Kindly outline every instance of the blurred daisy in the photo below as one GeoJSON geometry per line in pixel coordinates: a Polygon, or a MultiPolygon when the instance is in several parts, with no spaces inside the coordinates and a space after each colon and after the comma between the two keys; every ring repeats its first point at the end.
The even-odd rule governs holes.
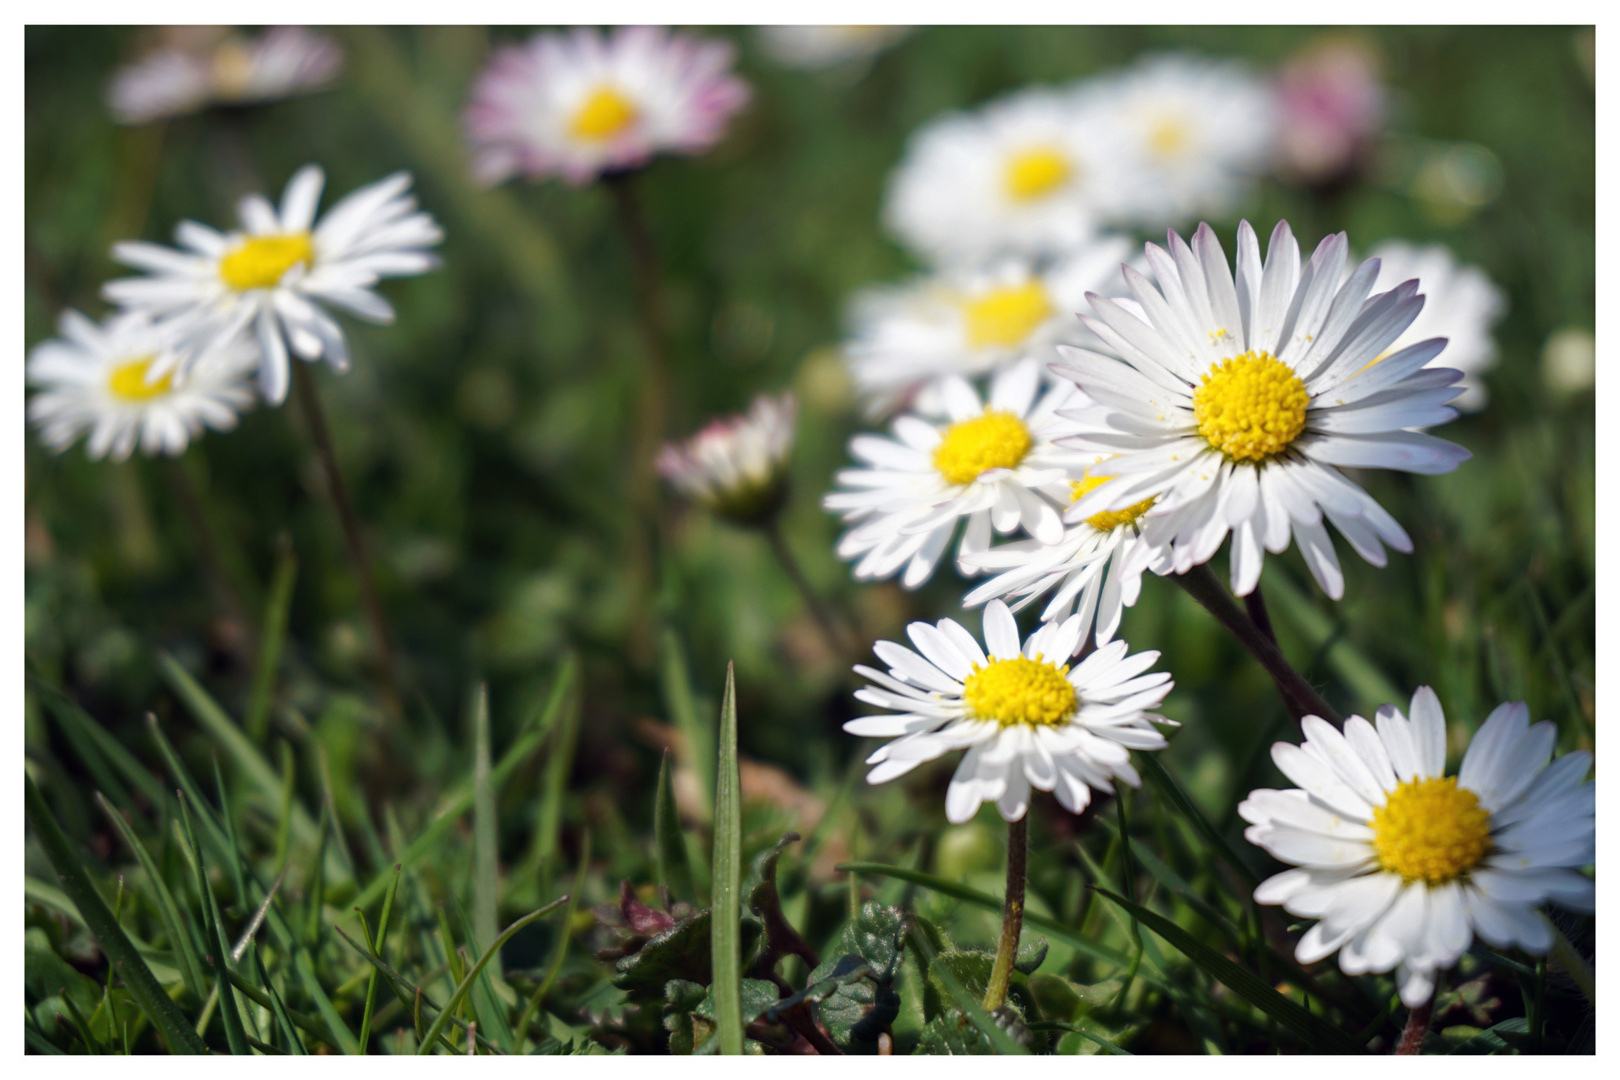
{"type": "MultiPolygon", "coordinates": [[[[1118,630],[1123,608],[1134,605],[1139,595],[1143,570],[1164,574],[1172,568],[1168,549],[1143,535],[1143,519],[1155,500],[1151,497],[1121,511],[1096,513],[1070,526],[1056,545],[1027,540],[996,546],[962,560],[969,568],[982,571],[1003,571],[967,594],[962,605],[969,609],[994,598],[1014,599],[1011,610],[1017,612],[1045,594],[1056,590],[1041,616],[1043,621],[1061,620],[1077,612],[1083,634],[1095,626],[1096,645],[1106,645],[1118,630]]],[[[1101,471],[1104,458],[1100,457],[1072,487],[1075,501],[1113,478],[1101,471]]]]}
{"type": "Polygon", "coordinates": [[[781,508],[787,496],[787,466],[795,435],[796,403],[791,393],[777,398],[759,394],[746,415],[732,416],[713,421],[685,442],[665,444],[657,460],[657,470],[691,501],[718,515],[741,524],[757,524],[774,516],[781,508]]]}
{"type": "Polygon", "coordinates": [[[851,454],[866,464],[839,472],[837,482],[845,488],[826,495],[823,505],[853,524],[836,545],[837,557],[857,560],[853,575],[860,580],[881,580],[903,570],[901,585],[912,590],[928,580],[963,518],[966,523],[958,558],[986,550],[993,530],[1004,534],[1020,527],[1043,543],[1056,543],[1064,537],[1059,511],[1069,493],[1069,480],[1082,475],[1087,457],[1054,446],[1053,437],[1071,430],[1054,412],[1074,396],[1072,385],[1055,386],[1037,402],[1038,366],[1030,358],[996,375],[988,404],[958,375],[944,380],[941,396],[950,422],[936,425],[913,414],[902,415],[893,423],[894,439],[862,434],[851,441],[851,454]]]}
{"type": "Polygon", "coordinates": [[[316,90],[334,80],[343,62],[342,50],[328,38],[299,27],[277,27],[251,39],[216,27],[172,27],[163,35],[169,42],[117,71],[107,91],[108,106],[120,123],[137,124],[194,112],[209,105],[241,105],[267,102],[316,90]]]}
{"type": "Polygon", "coordinates": [[[500,46],[474,86],[464,119],[478,180],[493,184],[519,174],[534,179],[557,174],[576,186],[606,173],[645,165],[656,152],[698,154],[718,141],[729,117],[748,101],[749,86],[730,72],[735,51],[728,41],[703,39],[654,27],[621,27],[606,36],[588,29],[534,35],[525,45],[500,46]]]}
{"type": "Polygon", "coordinates": [[[154,376],[155,361],[168,350],[166,340],[143,312],[119,313],[101,325],[70,309],[59,318],[60,337],[40,343],[29,352],[26,368],[28,382],[39,389],[28,401],[27,414],[51,449],[61,452],[88,431],[87,454],[93,459],[125,460],[138,444],[146,455],[177,455],[207,427],[224,432],[235,427],[239,413],[252,407],[254,395],[246,381],[258,357],[249,342],[238,340],[204,356],[183,378],[172,372],[154,376]]]}
{"type": "Polygon", "coordinates": [[[181,222],[175,233],[183,251],[135,240],[114,244],[113,258],[149,274],[107,282],[103,295],[127,308],[146,311],[185,339],[188,356],[210,351],[252,325],[262,355],[259,370],[261,393],[273,405],[284,401],[289,380],[288,349],[305,360],[324,359],[340,372],[347,369],[349,354],[343,331],[323,305],[338,307],[374,323],[392,322],[393,308],[371,288],[382,278],[423,273],[438,263],[427,249],[443,238],[439,227],[407,193],[411,176],[400,172],[345,196],[316,223],[316,212],[324,182],[323,170],[313,165],[301,169],[287,185],[279,211],[262,195],[249,195],[238,206],[242,229],[224,234],[192,221],[181,222]]]}
{"type": "Polygon", "coordinates": [[[1278,859],[1296,866],[1259,885],[1254,899],[1318,921],[1297,945],[1296,959],[1309,965],[1337,951],[1346,975],[1395,970],[1401,1000],[1411,1009],[1431,1000],[1437,973],[1454,965],[1476,935],[1494,947],[1544,954],[1552,944],[1551,930],[1534,909],[1548,899],[1578,911],[1593,911],[1595,882],[1578,871],[1595,860],[1594,784],[1582,782],[1591,764],[1591,754],[1575,751],[1549,765],[1557,730],[1549,720],[1530,726],[1524,702],[1505,703],[1493,711],[1471,741],[1457,776],[1444,776],[1446,731],[1441,705],[1430,687],[1419,687],[1411,702],[1410,719],[1388,704],[1376,713],[1376,726],[1352,715],[1342,734],[1320,718],[1304,718],[1305,744],[1274,743],[1271,757],[1298,789],[1253,791],[1238,811],[1251,825],[1244,836],[1278,859]]]}
{"type": "Polygon", "coordinates": [[[1413,429],[1453,420],[1459,371],[1424,366],[1444,349],[1445,339],[1431,339],[1385,355],[1424,305],[1415,280],[1369,298],[1380,264],[1370,259],[1340,285],[1348,244],[1343,233],[1324,239],[1306,265],[1286,221],[1276,226],[1263,267],[1254,230],[1245,222],[1239,226],[1236,283],[1213,229],[1201,224],[1190,246],[1171,231],[1168,252],[1149,243],[1145,254],[1159,286],[1127,266],[1126,279],[1137,306],[1089,295],[1095,315],[1081,318],[1125,360],[1069,347],[1056,371],[1076,381],[1095,405],[1063,413],[1083,430],[1061,445],[1112,455],[1107,468],[1120,479],[1083,496],[1070,511],[1076,517],[1126,509],[1156,495],[1149,523],[1172,548],[1175,573],[1207,561],[1231,532],[1231,588],[1244,596],[1258,584],[1265,551],[1281,553],[1295,537],[1315,579],[1332,598],[1341,598],[1344,580],[1323,517],[1373,566],[1385,565],[1384,544],[1409,553],[1412,542],[1396,521],[1337,467],[1379,467],[1426,474],[1448,473],[1471,455],[1462,448],[1413,429]]]}
{"type": "Polygon", "coordinates": [[[1404,281],[1418,278],[1427,297],[1422,313],[1386,351],[1392,353],[1429,337],[1446,337],[1445,365],[1463,371],[1463,394],[1452,404],[1465,411],[1476,411],[1486,405],[1487,390],[1479,375],[1495,365],[1496,347],[1490,330],[1506,311],[1506,297],[1478,267],[1460,264],[1447,247],[1437,244],[1419,246],[1395,239],[1378,244],[1368,255],[1382,261],[1374,291],[1390,289],[1404,281]]]}
{"type": "Polygon", "coordinates": [[[859,25],[774,25],[757,27],[757,33],[767,53],[779,63],[794,68],[822,69],[869,59],[906,37],[913,30],[911,26],[859,25]]]}
{"type": "Polygon", "coordinates": [[[921,277],[903,285],[873,287],[856,294],[850,309],[851,339],[844,349],[855,385],[867,397],[869,414],[879,415],[904,404],[929,415],[941,411],[940,381],[949,375],[972,377],[1000,370],[1028,356],[1054,361],[1053,343],[1097,344],[1075,316],[1089,292],[1119,293],[1124,287],[1118,268],[1133,246],[1122,237],[1104,237],[1044,271],[1026,259],[1006,258],[993,264],[921,277]]]}
{"type": "Polygon", "coordinates": [[[1071,669],[1068,663],[1086,633],[1079,616],[1040,626],[1021,647],[1017,624],[1005,604],[996,599],[984,609],[984,648],[956,621],[912,622],[906,630],[917,651],[884,640],[873,649],[890,673],[859,665],[853,670],[874,684],[855,693],[858,700],[892,712],[846,722],[844,731],[866,737],[896,737],[868,757],[868,783],[883,783],[953,750],[968,749],[946,792],[946,816],[953,824],[969,821],[984,802],[995,802],[1003,819],[1016,822],[1027,812],[1031,788],[1052,792],[1066,809],[1079,814],[1089,803],[1092,789],[1112,793],[1114,778],[1139,787],[1140,779],[1129,762],[1129,749],[1156,750],[1167,744],[1153,723],[1174,723],[1146,710],[1158,707],[1173,685],[1167,672],[1147,673],[1160,654],[1150,651],[1129,655],[1122,639],[1095,651],[1071,669]]]}
{"type": "Polygon", "coordinates": [[[1111,166],[1123,151],[1109,142],[1118,133],[1102,114],[1068,93],[1038,87],[1005,97],[971,113],[953,113],[923,127],[912,136],[905,157],[890,180],[883,214],[887,228],[925,259],[944,262],[1008,253],[1040,254],[1069,252],[1094,232],[1097,200],[1117,182],[1111,166]]]}
{"type": "Polygon", "coordinates": [[[1148,58],[1127,71],[1085,81],[1074,90],[1083,107],[1108,117],[1118,130],[1109,143],[1115,179],[1101,192],[1109,196],[1107,211],[1114,220],[1154,228],[1163,227],[1164,222],[1229,216],[1249,194],[1252,177],[1267,166],[1276,129],[1272,96],[1260,78],[1235,61],[1214,61],[1184,54],[1148,58]]]}
{"type": "Polygon", "coordinates": [[[1277,155],[1283,171],[1310,183],[1328,183],[1352,173],[1382,128],[1386,110],[1386,96],[1380,80],[1378,58],[1373,49],[1358,38],[1335,37],[1320,41],[1290,59],[1278,73],[1275,84],[1278,125],[1277,155]]]}

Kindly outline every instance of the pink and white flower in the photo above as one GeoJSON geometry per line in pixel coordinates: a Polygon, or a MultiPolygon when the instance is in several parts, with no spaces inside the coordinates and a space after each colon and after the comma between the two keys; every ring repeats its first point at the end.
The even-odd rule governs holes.
{"type": "Polygon", "coordinates": [[[268,102],[313,91],[330,83],[337,75],[343,60],[342,50],[331,39],[301,27],[276,27],[252,38],[210,27],[173,27],[164,35],[171,41],[119,70],[108,87],[107,104],[120,123],[137,124],[192,113],[210,105],[242,105],[268,102]]]}
{"type": "Polygon", "coordinates": [[[720,516],[745,524],[756,524],[774,515],[781,507],[787,491],[787,466],[795,435],[796,403],[791,393],[774,398],[764,394],[757,396],[748,413],[714,420],[686,441],[666,443],[657,460],[657,470],[687,498],[720,516]]]}

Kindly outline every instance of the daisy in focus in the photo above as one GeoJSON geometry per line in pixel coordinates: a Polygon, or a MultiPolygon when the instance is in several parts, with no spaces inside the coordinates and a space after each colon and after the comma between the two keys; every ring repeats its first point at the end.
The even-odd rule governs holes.
{"type": "Polygon", "coordinates": [[[93,459],[126,460],[138,444],[145,455],[178,455],[207,427],[223,432],[235,428],[239,414],[252,406],[254,395],[247,381],[258,359],[251,343],[238,339],[209,354],[182,377],[173,372],[154,374],[157,359],[168,351],[168,342],[143,313],[121,313],[99,325],[76,311],[68,310],[59,318],[60,337],[37,344],[27,358],[27,381],[38,389],[28,400],[27,415],[50,448],[60,453],[87,432],[86,452],[93,459]]]}
{"type": "MultiPolygon", "coordinates": [[[[1162,575],[1172,569],[1169,550],[1143,534],[1143,519],[1155,500],[1151,497],[1118,512],[1101,511],[1070,525],[1059,542],[1051,545],[1029,540],[1000,545],[962,560],[973,571],[1002,571],[967,594],[962,605],[970,609],[996,597],[1013,600],[1010,610],[1017,612],[1049,592],[1054,594],[1040,616],[1046,623],[1078,614],[1083,635],[1095,625],[1095,641],[1099,647],[1111,641],[1119,626],[1124,608],[1133,606],[1140,595],[1141,575],[1146,569],[1162,575]]],[[[1072,487],[1075,501],[1113,478],[1102,471],[1101,456],[1072,487]]]]}
{"type": "Polygon", "coordinates": [[[1011,253],[1036,255],[1071,251],[1095,231],[1098,199],[1114,186],[1111,165],[1124,151],[1110,142],[1116,130],[1096,108],[1089,108],[1073,94],[1037,87],[1005,97],[971,113],[955,113],[930,123],[913,134],[905,157],[891,178],[884,208],[885,225],[924,259],[941,263],[1011,253]]]}
{"type": "Polygon", "coordinates": [[[854,384],[867,400],[868,415],[880,415],[903,405],[929,415],[942,410],[940,381],[951,375],[969,378],[1001,370],[1028,356],[1055,361],[1054,343],[1098,344],[1075,316],[1090,291],[1118,294],[1124,287],[1118,268],[1133,246],[1123,237],[1104,237],[1044,269],[1025,259],[1009,257],[987,265],[960,268],[919,278],[903,285],[871,287],[857,294],[850,305],[851,337],[844,349],[854,384]]]}
{"type": "Polygon", "coordinates": [[[1275,764],[1299,789],[1253,791],[1238,811],[1251,825],[1244,836],[1280,860],[1297,866],[1260,883],[1254,899],[1319,921],[1300,940],[1295,957],[1309,965],[1337,951],[1345,975],[1395,971],[1400,998],[1411,1009],[1431,999],[1438,973],[1454,965],[1476,935],[1493,947],[1545,954],[1553,934],[1535,909],[1548,899],[1576,911],[1593,911],[1595,883],[1579,871],[1595,859],[1595,784],[1582,782],[1593,761],[1589,753],[1575,751],[1549,764],[1557,733],[1550,720],[1530,726],[1524,702],[1506,703],[1494,710],[1473,737],[1456,776],[1445,776],[1445,721],[1439,701],[1428,686],[1413,695],[1409,718],[1391,705],[1379,709],[1375,725],[1353,715],[1341,733],[1316,716],[1304,718],[1305,745],[1278,742],[1271,749],[1275,764]]]}
{"type": "Polygon", "coordinates": [[[1070,509],[1074,518],[1124,510],[1154,496],[1148,524],[1172,547],[1176,574],[1208,561],[1231,533],[1231,585],[1237,595],[1248,595],[1259,582],[1265,552],[1282,553],[1295,538],[1314,578],[1334,600],[1343,594],[1343,574],[1325,525],[1330,521],[1366,562],[1385,566],[1384,545],[1410,553],[1408,534],[1370,495],[1338,471],[1340,467],[1379,467],[1423,474],[1449,473],[1471,455],[1462,448],[1414,429],[1453,420],[1460,371],[1424,367],[1445,348],[1445,339],[1432,339],[1386,354],[1424,305],[1416,280],[1370,296],[1380,263],[1367,260],[1340,285],[1349,245],[1343,233],[1326,238],[1302,267],[1298,245],[1285,221],[1273,231],[1264,265],[1254,231],[1246,221],[1239,226],[1236,280],[1212,229],[1202,224],[1189,245],[1171,231],[1167,251],[1149,243],[1145,252],[1158,286],[1128,266],[1124,273],[1136,304],[1089,296],[1095,315],[1081,317],[1123,360],[1069,347],[1055,371],[1077,382],[1095,404],[1063,413],[1084,430],[1060,442],[1073,448],[1112,455],[1107,468],[1119,479],[1085,495],[1070,509]]]}
{"type": "Polygon", "coordinates": [[[1419,279],[1427,297],[1423,311],[1387,351],[1394,352],[1429,337],[1442,336],[1448,340],[1444,356],[1446,366],[1463,371],[1463,393],[1452,403],[1462,411],[1477,411],[1487,403],[1487,390],[1479,375],[1496,364],[1496,346],[1490,330],[1506,311],[1506,298],[1480,268],[1459,263],[1450,250],[1441,244],[1419,245],[1393,240],[1378,244],[1368,255],[1382,262],[1374,290],[1390,289],[1404,280],[1419,279]]]}
{"type": "Polygon", "coordinates": [[[138,124],[195,112],[209,105],[242,105],[268,102],[317,90],[334,80],[343,62],[342,50],[330,39],[300,27],[276,27],[250,39],[217,27],[169,27],[163,33],[166,43],[116,73],[107,91],[108,105],[119,123],[138,124]]]}
{"type": "Polygon", "coordinates": [[[621,27],[606,35],[582,27],[569,33],[540,33],[523,45],[500,46],[474,85],[464,120],[477,178],[488,185],[519,175],[535,180],[556,174],[577,187],[607,173],[644,166],[656,153],[697,154],[717,143],[729,118],[749,100],[749,86],[731,72],[735,51],[728,41],[708,40],[655,27],[621,27]]]}
{"type": "Polygon", "coordinates": [[[822,505],[853,525],[837,542],[837,557],[856,560],[854,575],[857,580],[881,580],[900,572],[903,587],[913,590],[928,580],[957,530],[958,522],[967,521],[958,550],[958,570],[970,573],[964,558],[988,549],[992,532],[1007,533],[1021,527],[1042,543],[1055,544],[1064,537],[1059,511],[1069,494],[1070,479],[1082,475],[1088,457],[1055,446],[1053,439],[1071,429],[1055,412],[1076,397],[1072,385],[1055,386],[1038,399],[1038,365],[1031,358],[998,374],[991,383],[989,401],[985,403],[965,380],[954,375],[943,381],[941,395],[949,422],[935,424],[914,414],[904,414],[893,422],[894,439],[862,434],[851,441],[851,454],[865,464],[837,474],[842,489],[826,495],[822,505]]]}
{"type": "Polygon", "coordinates": [[[895,44],[911,33],[913,27],[888,25],[773,25],[757,27],[757,33],[767,53],[780,64],[790,67],[818,70],[865,61],[895,44]]]}
{"type": "Polygon", "coordinates": [[[284,401],[290,376],[288,350],[307,361],[323,359],[340,372],[347,369],[350,355],[342,329],[325,308],[334,306],[374,323],[392,323],[395,310],[371,288],[382,278],[420,274],[438,264],[428,248],[438,243],[443,233],[428,213],[417,211],[409,174],[398,173],[347,195],[315,221],[325,174],[312,164],[296,173],[286,187],[279,211],[263,195],[248,195],[238,206],[241,228],[225,234],[188,220],[175,229],[181,251],[142,241],[123,241],[113,246],[113,258],[148,274],[106,283],[103,295],[126,308],[144,311],[180,338],[189,359],[218,348],[251,326],[261,355],[259,373],[261,394],[272,405],[284,401]]]}
{"type": "Polygon", "coordinates": [[[1129,760],[1129,749],[1156,750],[1168,744],[1153,724],[1174,723],[1153,712],[1173,686],[1168,672],[1146,673],[1160,655],[1155,650],[1128,655],[1123,639],[1095,651],[1071,669],[1068,663],[1085,635],[1079,616],[1040,626],[1021,646],[1016,620],[999,599],[986,606],[983,622],[985,649],[955,620],[911,623],[906,630],[917,651],[883,640],[873,647],[889,674],[859,664],[854,670],[873,684],[856,692],[858,700],[892,712],[849,720],[843,730],[857,736],[894,738],[867,758],[869,784],[886,783],[952,750],[968,750],[949,783],[945,816],[956,825],[970,820],[984,802],[994,802],[1005,821],[1017,821],[1027,812],[1031,789],[1053,792],[1064,808],[1079,814],[1089,805],[1092,789],[1112,793],[1115,778],[1135,787],[1141,783],[1129,760]]]}
{"type": "Polygon", "coordinates": [[[1166,55],[1148,58],[1127,71],[1079,83],[1074,90],[1081,107],[1109,118],[1118,129],[1109,144],[1115,151],[1115,179],[1107,188],[1109,217],[1119,222],[1157,228],[1167,221],[1189,221],[1200,216],[1227,217],[1249,196],[1253,178],[1267,167],[1277,126],[1272,96],[1262,80],[1236,61],[1215,61],[1187,55],[1166,55]]]}
{"type": "Polygon", "coordinates": [[[786,500],[788,484],[787,466],[795,435],[796,402],[790,393],[776,398],[759,394],[746,414],[715,420],[685,442],[665,444],[657,460],[658,471],[687,498],[719,516],[744,525],[758,524],[775,516],[786,500]]]}

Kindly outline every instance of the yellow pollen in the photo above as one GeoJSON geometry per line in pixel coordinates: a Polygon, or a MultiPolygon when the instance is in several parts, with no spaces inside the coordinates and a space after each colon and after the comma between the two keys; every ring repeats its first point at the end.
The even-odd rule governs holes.
{"type": "Polygon", "coordinates": [[[1222,361],[1206,375],[1194,394],[1194,411],[1199,433],[1215,448],[1232,460],[1262,462],[1282,453],[1304,429],[1310,398],[1304,383],[1284,364],[1266,352],[1251,352],[1222,361]]]}
{"type": "Polygon", "coordinates": [[[1161,158],[1168,158],[1177,156],[1185,150],[1190,140],[1187,126],[1179,117],[1167,116],[1159,119],[1152,125],[1148,139],[1148,144],[1152,153],[1161,158]]]}
{"type": "Polygon", "coordinates": [[[636,120],[639,114],[634,104],[612,88],[604,86],[596,89],[575,114],[571,124],[572,133],[578,138],[590,140],[608,140],[619,134],[636,120]]]}
{"type": "Polygon", "coordinates": [[[964,302],[964,313],[968,342],[972,348],[1018,345],[1054,314],[1055,310],[1042,284],[1037,280],[1020,285],[995,289],[980,297],[964,302]]]}
{"type": "MultiPolygon", "coordinates": [[[[1143,516],[1155,503],[1157,496],[1151,497],[1117,511],[1103,511],[1086,518],[1086,522],[1101,532],[1108,532],[1120,527],[1133,524],[1143,516]]],[[[1093,475],[1088,467],[1084,479],[1071,482],[1072,497],[1071,504],[1115,477],[1104,475],[1093,475]]]]}
{"type": "Polygon", "coordinates": [[[167,373],[149,384],[147,380],[147,373],[155,357],[150,355],[126,361],[113,369],[108,378],[108,388],[114,396],[123,400],[137,402],[150,400],[167,394],[172,389],[172,373],[167,373]]]}
{"type": "Polygon", "coordinates": [[[1073,713],[1078,702],[1076,690],[1067,678],[1069,667],[1045,662],[1039,654],[1033,660],[1022,657],[1006,660],[993,659],[981,669],[977,664],[965,683],[964,697],[976,716],[983,720],[996,721],[1004,727],[1020,724],[1033,727],[1062,725],[1073,713]]]}
{"type": "Polygon", "coordinates": [[[1458,787],[1456,777],[1416,779],[1401,783],[1381,808],[1375,808],[1372,820],[1374,848],[1383,867],[1409,882],[1421,880],[1435,886],[1458,878],[1482,861],[1490,849],[1490,816],[1472,791],[1458,787]]]}
{"type": "Polygon", "coordinates": [[[1074,172],[1073,165],[1065,155],[1051,148],[1040,148],[1023,151],[1013,156],[1007,163],[1004,174],[1004,181],[1007,193],[1015,202],[1030,202],[1045,196],[1068,181],[1074,172]]]}
{"type": "Polygon", "coordinates": [[[288,270],[299,264],[311,262],[314,254],[311,236],[306,232],[252,237],[221,259],[219,270],[222,280],[232,289],[238,291],[276,287],[288,270]]]}
{"type": "Polygon", "coordinates": [[[1012,413],[987,410],[982,416],[950,425],[933,453],[933,463],[938,472],[951,484],[966,484],[975,480],[985,471],[998,468],[1013,468],[1021,462],[1032,445],[1032,438],[1024,422],[1012,413]]]}

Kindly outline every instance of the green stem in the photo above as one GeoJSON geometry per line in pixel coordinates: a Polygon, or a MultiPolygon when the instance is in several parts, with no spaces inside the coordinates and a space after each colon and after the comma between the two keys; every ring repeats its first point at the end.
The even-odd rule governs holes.
{"type": "Polygon", "coordinates": [[[1435,997],[1439,991],[1438,981],[1434,992],[1426,1002],[1411,1011],[1397,1047],[1394,1053],[1399,1056],[1413,1056],[1418,1055],[1428,1032],[1433,1013],[1435,997]]]}
{"type": "Polygon", "coordinates": [[[1028,812],[1008,825],[1008,868],[1002,930],[984,1001],[984,1009],[990,1013],[1001,1007],[1005,1001],[1021,934],[1024,904],[1027,854],[1027,826],[1028,812]]]}
{"type": "Polygon", "coordinates": [[[771,517],[762,529],[774,556],[797,591],[821,632],[829,649],[834,656],[852,659],[859,655],[859,645],[847,625],[815,591],[787,545],[777,517],[771,517]]]}

